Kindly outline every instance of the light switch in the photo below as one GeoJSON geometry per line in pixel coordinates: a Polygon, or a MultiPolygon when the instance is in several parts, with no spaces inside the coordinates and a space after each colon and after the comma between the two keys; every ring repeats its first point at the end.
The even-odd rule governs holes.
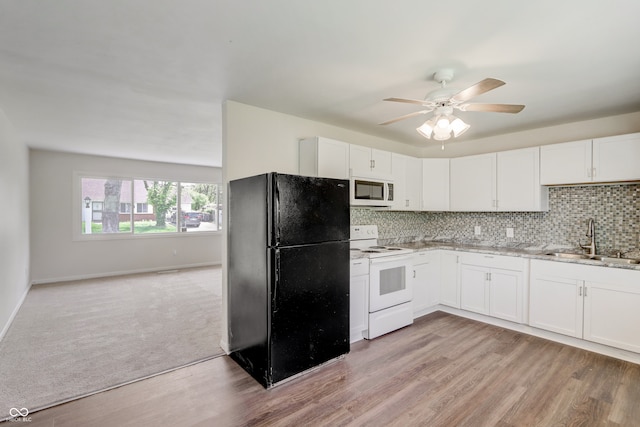
{"type": "Polygon", "coordinates": [[[477,235],[481,235],[481,226],[475,226],[474,229],[474,234],[477,235]]]}
{"type": "Polygon", "coordinates": [[[512,228],[508,227],[507,229],[506,227],[506,237],[509,238],[513,238],[514,236],[514,228],[512,228]]]}

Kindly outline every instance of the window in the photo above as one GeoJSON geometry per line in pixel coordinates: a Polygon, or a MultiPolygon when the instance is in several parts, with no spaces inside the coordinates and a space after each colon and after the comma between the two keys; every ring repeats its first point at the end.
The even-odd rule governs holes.
{"type": "Polygon", "coordinates": [[[91,234],[120,233],[130,232],[131,227],[131,215],[126,213],[120,214],[121,199],[130,193],[131,180],[103,178],[82,178],[81,184],[82,212],[82,234],[91,234]]]}
{"type": "Polygon", "coordinates": [[[82,204],[82,234],[135,234],[216,231],[221,230],[221,193],[219,184],[209,183],[183,183],[171,181],[113,178],[102,177],[98,178],[81,176],[80,181],[82,204]]]}

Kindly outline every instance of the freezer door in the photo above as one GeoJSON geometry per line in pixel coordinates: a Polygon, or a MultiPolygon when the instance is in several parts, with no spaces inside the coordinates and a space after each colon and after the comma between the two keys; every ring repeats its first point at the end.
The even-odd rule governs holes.
{"type": "Polygon", "coordinates": [[[276,383],[311,368],[349,352],[349,242],[332,242],[313,245],[274,249],[274,279],[271,286],[271,317],[270,350],[271,382],[276,383]]]}
{"type": "Polygon", "coordinates": [[[272,246],[290,246],[323,242],[349,240],[350,215],[349,206],[349,186],[347,180],[342,180],[323,178],[304,177],[295,175],[274,174],[273,207],[272,246]]]}

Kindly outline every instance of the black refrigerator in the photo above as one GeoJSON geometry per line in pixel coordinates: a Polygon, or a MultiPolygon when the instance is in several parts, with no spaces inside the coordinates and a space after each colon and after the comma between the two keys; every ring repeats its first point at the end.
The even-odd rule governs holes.
{"type": "Polygon", "coordinates": [[[349,352],[349,186],[346,180],[307,177],[274,173],[260,175],[229,182],[228,253],[228,327],[230,357],[266,388],[349,352]]]}

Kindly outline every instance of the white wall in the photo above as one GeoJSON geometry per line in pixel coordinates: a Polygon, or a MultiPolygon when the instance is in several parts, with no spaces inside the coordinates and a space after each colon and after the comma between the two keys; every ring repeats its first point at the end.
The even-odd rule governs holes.
{"type": "Polygon", "coordinates": [[[558,143],[631,133],[640,132],[640,112],[632,113],[546,127],[497,136],[461,142],[449,141],[445,144],[445,151],[441,150],[441,143],[435,142],[425,143],[425,147],[421,151],[419,157],[457,157],[475,154],[479,154],[558,143]]]}
{"type": "Polygon", "coordinates": [[[298,142],[301,138],[321,136],[359,145],[382,149],[409,155],[418,156],[420,148],[318,122],[255,107],[231,101],[226,101],[223,127],[226,133],[223,143],[223,169],[227,180],[269,172],[276,172],[298,174],[298,142]]]}
{"type": "Polygon", "coordinates": [[[27,293],[29,288],[29,197],[28,150],[24,142],[19,140],[5,114],[0,109],[0,198],[2,205],[0,212],[0,340],[5,333],[12,319],[27,293]]]}
{"type": "MultiPolygon", "coordinates": [[[[107,176],[129,176],[135,178],[154,178],[190,182],[221,182],[221,168],[151,162],[37,150],[31,150],[29,158],[30,184],[29,189],[31,208],[30,224],[31,236],[31,283],[39,283],[179,268],[222,263],[221,247],[222,233],[177,233],[169,235],[132,236],[88,241],[74,239],[74,216],[79,215],[81,203],[79,193],[74,195],[74,174],[79,172],[107,176]]],[[[26,209],[19,219],[24,223],[29,218],[26,209]]]]}

